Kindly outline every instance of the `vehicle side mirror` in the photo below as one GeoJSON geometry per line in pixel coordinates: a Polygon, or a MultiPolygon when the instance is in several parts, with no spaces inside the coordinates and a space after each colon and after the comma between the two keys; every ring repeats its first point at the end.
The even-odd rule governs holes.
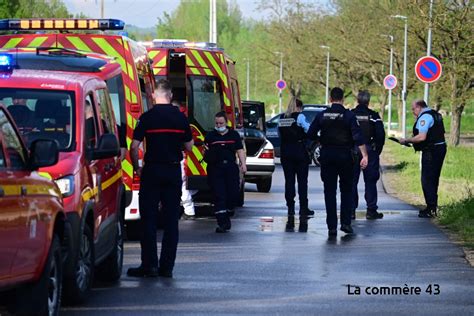
{"type": "Polygon", "coordinates": [[[102,135],[99,139],[98,146],[90,151],[90,160],[94,160],[119,156],[120,151],[119,143],[115,134],[107,133],[102,135]]]}
{"type": "Polygon", "coordinates": [[[59,146],[57,141],[55,140],[37,139],[31,144],[30,149],[30,167],[32,170],[36,170],[41,167],[45,167],[49,166],[54,165],[58,162],[59,156],[59,146]]]}

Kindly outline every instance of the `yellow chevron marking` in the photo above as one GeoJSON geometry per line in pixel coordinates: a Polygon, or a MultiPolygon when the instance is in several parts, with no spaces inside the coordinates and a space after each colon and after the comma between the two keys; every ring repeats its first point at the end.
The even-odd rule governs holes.
{"type": "Polygon", "coordinates": [[[227,78],[213,56],[210,52],[204,52],[204,53],[211,63],[211,64],[218,74],[220,78],[224,84],[224,85],[227,89],[228,85],[227,78]]]}
{"type": "Polygon", "coordinates": [[[205,73],[209,76],[213,76],[213,72],[209,69],[205,68],[207,69],[204,69],[205,73]]]}
{"type": "Polygon", "coordinates": [[[6,49],[10,48],[14,48],[24,39],[20,37],[21,38],[12,38],[8,40],[2,48],[6,48],[6,49]]]}
{"type": "Polygon", "coordinates": [[[200,163],[204,169],[205,171],[207,167],[207,163],[201,159],[203,159],[203,156],[199,149],[195,146],[193,146],[192,151],[195,156],[200,163]]]}
{"type": "Polygon", "coordinates": [[[148,54],[149,58],[152,59],[158,55],[160,51],[156,50],[152,50],[154,51],[150,51],[148,54]]]}
{"type": "Polygon", "coordinates": [[[129,161],[127,160],[123,160],[122,163],[122,169],[125,173],[127,175],[131,178],[133,177],[133,167],[129,161]]]}
{"type": "Polygon", "coordinates": [[[116,59],[119,63],[123,71],[127,71],[125,60],[121,54],[115,50],[107,40],[103,38],[92,38],[92,39],[107,55],[112,57],[116,57],[116,59]]]}
{"type": "Polygon", "coordinates": [[[199,69],[192,67],[188,68],[190,69],[192,73],[196,75],[200,75],[200,73],[199,69]]]}
{"type": "Polygon", "coordinates": [[[129,63],[127,63],[128,73],[129,76],[132,81],[135,81],[134,75],[134,71],[132,65],[129,63]]]}
{"type": "Polygon", "coordinates": [[[155,66],[155,67],[159,67],[162,68],[166,66],[167,56],[164,56],[155,66]]]}
{"type": "Polygon", "coordinates": [[[209,68],[205,61],[203,59],[200,55],[196,50],[190,50],[193,55],[196,59],[202,68],[209,68]]]}
{"type": "Polygon", "coordinates": [[[70,36],[65,37],[71,42],[76,49],[83,51],[91,52],[91,49],[78,37],[70,36]]]}
{"type": "Polygon", "coordinates": [[[132,91],[130,91],[131,95],[131,103],[137,103],[137,95],[132,91]]]}
{"type": "Polygon", "coordinates": [[[225,106],[230,106],[230,102],[229,98],[228,98],[226,93],[225,92],[223,93],[224,101],[225,106]]]}
{"type": "Polygon", "coordinates": [[[198,170],[191,159],[192,158],[188,156],[187,161],[187,165],[193,175],[199,175],[199,171],[198,170]]]}
{"type": "Polygon", "coordinates": [[[124,40],[123,43],[126,50],[127,51],[131,50],[129,48],[129,44],[127,40],[124,40]]]}
{"type": "Polygon", "coordinates": [[[125,91],[126,101],[129,103],[131,103],[131,95],[130,91],[131,92],[127,84],[124,84],[125,91]]]}
{"type": "Polygon", "coordinates": [[[39,47],[46,41],[48,37],[37,37],[31,41],[28,45],[28,47],[39,47]]]}

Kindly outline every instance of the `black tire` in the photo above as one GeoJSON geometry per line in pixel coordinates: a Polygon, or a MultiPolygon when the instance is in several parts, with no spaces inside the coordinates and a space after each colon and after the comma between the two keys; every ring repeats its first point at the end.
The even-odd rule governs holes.
{"type": "Polygon", "coordinates": [[[135,220],[133,221],[127,221],[125,225],[126,231],[126,239],[130,241],[136,241],[140,240],[140,220],[135,220]]]}
{"type": "Polygon", "coordinates": [[[320,146],[317,142],[313,143],[310,149],[311,159],[314,164],[319,167],[320,165],[319,159],[320,155],[320,146]]]}
{"type": "Polygon", "coordinates": [[[64,297],[67,303],[74,305],[84,302],[89,293],[93,281],[94,273],[94,264],[95,260],[93,236],[91,229],[86,223],[81,235],[78,247],[78,252],[75,264],[74,274],[65,278],[64,289],[65,296],[64,297]]]}
{"type": "Polygon", "coordinates": [[[121,276],[122,272],[123,264],[123,250],[124,244],[123,227],[122,216],[120,216],[116,224],[117,226],[114,248],[105,260],[98,266],[97,271],[97,276],[100,280],[108,282],[115,282],[119,280],[121,276]]]}
{"type": "Polygon", "coordinates": [[[272,177],[268,177],[260,180],[256,183],[257,187],[257,190],[260,192],[267,193],[270,191],[272,184],[272,177]]]}
{"type": "Polygon", "coordinates": [[[17,315],[59,315],[59,311],[61,303],[62,285],[62,256],[60,240],[58,236],[54,235],[46,262],[44,266],[43,271],[38,281],[20,288],[16,292],[15,304],[10,308],[13,313],[17,315]]]}

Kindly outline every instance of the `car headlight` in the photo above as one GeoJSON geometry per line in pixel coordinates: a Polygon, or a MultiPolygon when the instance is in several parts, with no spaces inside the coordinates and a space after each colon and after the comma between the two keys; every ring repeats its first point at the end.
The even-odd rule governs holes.
{"type": "Polygon", "coordinates": [[[63,196],[63,197],[67,197],[73,194],[74,190],[74,176],[72,175],[71,175],[55,180],[55,181],[59,188],[63,196]]]}

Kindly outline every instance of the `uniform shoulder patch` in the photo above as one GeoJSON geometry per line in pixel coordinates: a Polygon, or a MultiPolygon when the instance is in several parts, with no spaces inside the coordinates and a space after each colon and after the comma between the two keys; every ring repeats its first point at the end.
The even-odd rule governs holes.
{"type": "Polygon", "coordinates": [[[420,123],[421,126],[424,126],[426,122],[424,121],[426,120],[421,120],[420,123]]]}

